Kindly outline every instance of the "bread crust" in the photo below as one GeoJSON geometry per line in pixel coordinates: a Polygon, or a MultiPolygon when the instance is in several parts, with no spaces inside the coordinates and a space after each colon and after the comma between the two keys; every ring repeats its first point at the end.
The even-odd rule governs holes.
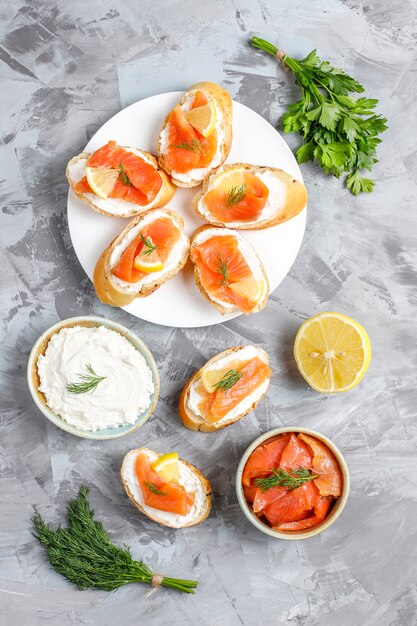
{"type": "Polygon", "coordinates": [[[72,190],[80,199],[91,207],[95,211],[106,216],[113,217],[129,218],[140,214],[152,208],[160,208],[166,205],[172,198],[176,192],[176,188],[173,184],[170,178],[165,171],[159,168],[157,158],[147,151],[135,149],[139,151],[153,165],[160,175],[162,180],[162,185],[160,190],[154,200],[146,206],[140,206],[130,202],[132,210],[123,214],[116,214],[104,210],[98,206],[83,193],[77,192],[75,187],[78,181],[75,181],[71,175],[71,167],[81,161],[89,158],[92,153],[84,152],[74,157],[68,162],[66,170],[66,176],[69,184],[72,190]]]}
{"type": "MultiPolygon", "coordinates": [[[[226,308],[211,298],[210,295],[204,287],[201,281],[201,276],[197,265],[195,263],[194,268],[194,277],[196,285],[202,294],[208,301],[211,304],[223,315],[240,309],[236,307],[232,308],[226,308]]],[[[259,312],[261,310],[266,306],[269,295],[269,281],[264,267],[256,251],[252,246],[254,255],[255,255],[259,263],[266,286],[265,293],[263,297],[252,310],[248,313],[246,315],[259,312]]],[[[195,240],[198,234],[208,229],[213,229],[213,225],[203,225],[194,232],[191,238],[191,243],[190,254],[194,245],[196,246],[195,240]]],[[[238,237],[243,238],[243,236],[237,233],[233,233],[238,237]]],[[[250,245],[251,245],[246,239],[244,240],[250,245]]],[[[224,229],[219,227],[219,231],[224,229]]],[[[232,230],[229,227],[228,230],[232,230]]]]}
{"type": "Polygon", "coordinates": [[[199,517],[180,527],[173,526],[166,521],[158,517],[157,513],[153,514],[145,511],[143,507],[134,497],[127,482],[124,478],[123,472],[127,456],[134,453],[138,453],[141,451],[150,451],[146,446],[129,451],[124,457],[121,469],[121,477],[123,485],[128,496],[137,508],[146,516],[157,523],[174,529],[190,527],[201,523],[208,517],[212,504],[211,489],[211,485],[208,479],[192,464],[182,459],[178,460],[189,468],[200,481],[205,497],[205,502],[199,517]]]}
{"type": "Polygon", "coordinates": [[[235,164],[225,165],[208,174],[204,179],[202,188],[198,194],[193,198],[193,209],[201,219],[205,222],[215,226],[232,228],[238,230],[250,229],[253,230],[258,230],[272,227],[285,222],[299,214],[305,208],[307,201],[307,190],[303,183],[284,171],[273,167],[259,166],[243,163],[233,163],[235,164]],[[199,202],[207,192],[210,186],[218,175],[235,170],[243,170],[254,174],[266,172],[271,172],[276,176],[285,184],[287,192],[286,200],[284,206],[279,209],[275,215],[267,219],[250,222],[233,222],[233,226],[225,222],[218,221],[214,218],[207,217],[199,208],[199,202]]]}
{"type": "MultiPolygon", "coordinates": [[[[222,127],[224,134],[224,138],[220,147],[222,156],[221,161],[216,167],[224,163],[230,151],[232,142],[232,129],[233,105],[231,97],[227,90],[217,84],[205,81],[195,84],[186,92],[180,101],[182,105],[190,93],[197,90],[202,91],[207,95],[208,99],[215,99],[222,112],[223,119],[222,122],[222,127]]],[[[172,180],[175,185],[179,187],[191,188],[201,184],[202,179],[196,179],[189,182],[184,182],[175,178],[167,165],[165,157],[162,150],[162,141],[161,134],[167,125],[170,112],[165,119],[161,129],[158,141],[158,159],[160,167],[172,176],[172,180]]]]}
{"type": "MultiPolygon", "coordinates": [[[[190,378],[184,387],[180,397],[179,406],[179,416],[184,426],[193,431],[199,431],[207,433],[217,431],[227,427],[235,423],[254,410],[260,401],[265,395],[267,390],[254,402],[248,410],[244,411],[231,420],[225,423],[217,425],[204,421],[189,408],[188,404],[191,386],[198,381],[203,370],[220,359],[242,349],[243,346],[238,346],[227,349],[212,358],[190,378]]],[[[269,363],[268,355],[263,349],[256,347],[263,356],[266,363],[269,363]]]]}
{"type": "Polygon", "coordinates": [[[111,280],[111,273],[110,260],[111,254],[115,246],[122,242],[129,231],[143,220],[154,209],[151,209],[134,218],[107,247],[100,256],[95,267],[93,277],[94,286],[98,297],[104,303],[113,306],[123,307],[131,303],[137,298],[147,297],[169,280],[182,269],[187,261],[189,255],[190,245],[188,238],[183,231],[184,223],[181,217],[176,213],[167,209],[161,209],[162,214],[171,218],[180,229],[184,238],[185,244],[183,253],[176,266],[164,275],[153,282],[143,286],[140,291],[131,293],[126,292],[111,280]]]}

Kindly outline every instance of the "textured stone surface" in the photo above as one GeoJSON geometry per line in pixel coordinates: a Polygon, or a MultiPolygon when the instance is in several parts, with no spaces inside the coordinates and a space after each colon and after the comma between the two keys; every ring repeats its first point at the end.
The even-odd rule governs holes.
{"type": "MultiPolygon", "coordinates": [[[[408,0],[267,2],[258,0],[192,2],[188,0],[71,2],[14,2],[2,3],[0,44],[2,141],[1,145],[2,243],[1,279],[2,336],[2,411],[0,445],[0,621],[10,626],[59,624],[130,625],[201,624],[213,626],[292,624],[302,626],[410,625],[417,622],[416,557],[416,370],[415,333],[417,266],[416,257],[416,4],[408,0]],[[179,330],[154,326],[100,304],[72,249],[67,227],[65,163],[81,150],[95,130],[122,107],[149,94],[185,87],[197,79],[222,80],[236,98],[275,124],[298,89],[273,61],[247,47],[248,36],[257,33],[276,41],[295,57],[317,47],[320,54],[355,74],[389,119],[375,172],[377,183],[375,193],[355,198],[311,164],[302,168],[310,194],[308,226],[303,246],[294,267],[260,314],[207,329],[179,330]],[[153,418],[134,436],[114,442],[91,442],[77,439],[48,424],[31,402],[24,375],[28,353],[39,334],[57,320],[89,312],[111,317],[133,329],[150,345],[161,371],[162,394],[153,418]],[[325,534],[304,542],[273,541],[259,534],[242,517],[235,497],[234,474],[239,457],[254,437],[273,427],[296,424],[312,427],[330,436],[344,452],[351,471],[352,491],[344,516],[325,534]],[[194,598],[132,585],[113,593],[77,591],[50,569],[31,533],[29,519],[35,505],[50,520],[58,518],[81,483],[91,485],[91,501],[115,540],[127,543],[158,571],[199,578],[202,584],[194,598]],[[252,416],[214,436],[192,433],[180,427],[176,412],[179,391],[188,376],[208,358],[228,346],[255,341],[269,351],[274,372],[270,393],[252,416]],[[214,509],[203,526],[178,532],[157,526],[139,514],[125,496],[118,473],[125,450],[144,444],[159,450],[174,449],[204,470],[214,486],[214,509]],[[341,310],[366,324],[375,352],[369,373],[357,390],[339,397],[322,397],[307,388],[298,375],[292,356],[292,341],[300,322],[318,310],[341,310]]],[[[298,138],[287,138],[293,148],[298,138]]]]}

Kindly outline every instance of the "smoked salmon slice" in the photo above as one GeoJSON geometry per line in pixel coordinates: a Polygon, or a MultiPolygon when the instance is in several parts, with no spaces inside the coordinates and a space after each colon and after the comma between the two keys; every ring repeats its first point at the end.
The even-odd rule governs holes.
{"type": "Polygon", "coordinates": [[[314,473],[318,474],[318,478],[314,480],[319,491],[322,496],[333,496],[337,497],[341,495],[342,489],[342,477],[340,469],[336,459],[332,452],[323,444],[319,440],[304,433],[300,433],[298,438],[303,440],[311,449],[313,453],[313,459],[312,466],[314,473]]]}
{"type": "Polygon", "coordinates": [[[314,527],[324,521],[330,507],[331,501],[328,497],[319,496],[314,506],[314,514],[311,516],[299,521],[286,522],[274,527],[277,530],[287,530],[291,531],[302,530],[314,527]]]}
{"type": "Polygon", "coordinates": [[[293,522],[305,519],[310,512],[318,498],[318,491],[311,480],[301,486],[289,491],[283,496],[264,509],[264,514],[273,527],[286,522],[293,522]]]}
{"type": "Polygon", "coordinates": [[[279,467],[282,454],[290,438],[290,434],[282,434],[255,449],[249,458],[244,468],[242,475],[242,484],[249,488],[252,479],[270,474],[272,469],[279,467]]]}
{"type": "Polygon", "coordinates": [[[181,236],[181,231],[169,218],[161,217],[156,219],[144,227],[122,253],[117,265],[111,269],[112,274],[121,280],[131,283],[137,283],[145,274],[134,268],[134,261],[137,255],[147,251],[146,241],[150,242],[152,246],[156,246],[159,258],[163,263],[167,260],[172,249],[181,236]]]}
{"type": "Polygon", "coordinates": [[[312,466],[313,456],[307,445],[292,433],[289,441],[283,452],[280,462],[280,466],[288,471],[292,469],[297,469],[301,467],[309,470],[312,466]]]}
{"type": "Polygon", "coordinates": [[[202,285],[207,292],[221,300],[239,307],[244,313],[248,313],[258,304],[246,296],[236,293],[236,286],[253,277],[251,269],[240,251],[237,238],[231,235],[216,235],[191,249],[191,259],[198,267],[202,285]]]}
{"type": "Polygon", "coordinates": [[[256,221],[266,204],[269,194],[269,188],[256,176],[249,173],[244,173],[239,177],[242,182],[242,185],[233,185],[226,189],[220,188],[215,188],[207,192],[204,198],[204,203],[214,218],[223,223],[250,221],[256,221]]]}
{"type": "MultiPolygon", "coordinates": [[[[205,168],[209,166],[215,155],[217,150],[217,132],[215,128],[206,139],[201,133],[199,133],[186,119],[179,103],[169,114],[167,125],[168,131],[168,144],[164,157],[167,168],[173,172],[182,173],[186,173],[195,168],[205,168]]],[[[189,108],[192,109],[207,104],[208,100],[205,94],[198,90],[194,95],[189,108]]]]}
{"type": "Polygon", "coordinates": [[[241,376],[233,386],[226,390],[219,389],[210,394],[201,384],[199,391],[203,398],[199,404],[199,408],[207,421],[213,423],[223,418],[250,394],[267,380],[271,377],[271,371],[268,365],[259,357],[255,357],[247,363],[240,369],[236,369],[241,376]]]}
{"type": "MultiPolygon", "coordinates": [[[[138,155],[120,146],[114,141],[109,141],[107,144],[92,154],[87,161],[87,167],[114,169],[119,171],[119,177],[108,197],[122,199],[143,206],[150,204],[156,197],[162,185],[162,179],[156,168],[138,155]]],[[[87,178],[83,177],[74,188],[77,193],[94,193],[88,183],[87,178]]]]}
{"type": "Polygon", "coordinates": [[[136,476],[142,492],[145,504],[159,510],[175,513],[181,515],[187,515],[191,509],[195,499],[195,492],[187,492],[183,486],[172,482],[166,482],[151,468],[148,456],[144,453],[139,453],[136,460],[135,467],[136,476]]]}

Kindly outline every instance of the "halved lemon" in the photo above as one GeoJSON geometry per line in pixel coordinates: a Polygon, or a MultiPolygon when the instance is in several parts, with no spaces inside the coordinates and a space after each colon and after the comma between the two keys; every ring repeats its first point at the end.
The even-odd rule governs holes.
{"type": "Polygon", "coordinates": [[[174,482],[179,483],[178,453],[174,452],[162,454],[151,464],[151,468],[159,474],[159,476],[168,482],[174,482]]]}
{"type": "Polygon", "coordinates": [[[262,281],[258,281],[253,277],[248,277],[236,283],[229,284],[230,289],[236,294],[241,297],[246,298],[251,302],[258,302],[262,295],[262,291],[263,285],[262,281]]]}
{"type": "Polygon", "coordinates": [[[364,328],[354,320],[342,314],[333,312],[325,312],[317,315],[304,322],[298,331],[294,346],[294,354],[296,362],[301,374],[312,388],[322,393],[334,393],[347,391],[354,388],[360,381],[368,368],[371,358],[371,345],[369,337],[364,328]]]}
{"type": "MultiPolygon", "coordinates": [[[[160,258],[158,254],[157,248],[153,249],[145,245],[137,256],[135,257],[133,265],[135,269],[141,272],[149,274],[160,271],[164,268],[164,265],[160,258]]],[[[146,238],[146,242],[148,240],[151,246],[153,245],[151,238],[146,238]]]]}
{"type": "Polygon", "coordinates": [[[109,168],[96,168],[86,166],[86,177],[89,185],[94,193],[101,198],[106,199],[112,191],[119,176],[118,170],[109,168]]]}
{"type": "Polygon", "coordinates": [[[185,119],[199,132],[205,137],[207,137],[211,134],[215,127],[217,118],[216,106],[214,100],[211,100],[206,104],[184,112],[185,119]]]}
{"type": "Polygon", "coordinates": [[[208,368],[203,369],[201,376],[201,381],[206,391],[213,394],[216,390],[215,388],[218,382],[231,370],[242,369],[242,362],[237,360],[230,360],[225,367],[216,369],[208,368]]]}

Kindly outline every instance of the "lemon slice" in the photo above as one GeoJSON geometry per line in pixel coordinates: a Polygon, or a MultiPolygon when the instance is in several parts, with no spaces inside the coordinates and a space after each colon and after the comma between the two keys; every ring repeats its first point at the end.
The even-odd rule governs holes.
{"type": "Polygon", "coordinates": [[[199,132],[205,137],[207,137],[211,134],[215,127],[217,118],[216,106],[214,100],[211,100],[206,104],[195,108],[189,111],[185,111],[184,114],[185,119],[199,132]]]}
{"type": "Polygon", "coordinates": [[[229,288],[237,295],[241,297],[246,298],[251,302],[258,302],[262,295],[262,291],[263,285],[262,281],[258,281],[253,277],[249,277],[236,283],[229,284],[229,288]]]}
{"type": "Polygon", "coordinates": [[[238,188],[245,184],[245,170],[232,170],[216,176],[215,180],[213,181],[212,188],[219,189],[227,193],[234,188],[238,188]]]}
{"type": "Polygon", "coordinates": [[[347,391],[355,387],[360,381],[368,368],[371,358],[371,345],[369,337],[364,328],[354,320],[342,314],[333,312],[327,312],[316,315],[304,322],[297,333],[294,346],[294,354],[296,362],[301,374],[312,388],[323,393],[334,393],[347,391]]]}
{"type": "Polygon", "coordinates": [[[238,360],[231,360],[227,365],[221,368],[216,369],[208,368],[203,369],[201,376],[201,381],[203,386],[208,393],[213,393],[217,390],[215,388],[218,382],[231,370],[242,369],[242,362],[238,360]]]}
{"type": "Polygon", "coordinates": [[[156,247],[153,247],[153,240],[149,237],[144,240],[149,243],[142,248],[139,254],[135,257],[133,265],[135,269],[141,272],[149,274],[160,271],[164,268],[164,265],[160,258],[156,247]]]}
{"type": "Polygon", "coordinates": [[[86,177],[89,185],[94,193],[103,199],[106,199],[114,188],[115,183],[119,176],[118,170],[106,168],[96,168],[86,166],[86,177]]]}
{"type": "Polygon", "coordinates": [[[179,483],[178,453],[172,452],[161,455],[151,464],[151,468],[158,473],[160,477],[168,482],[174,482],[179,483]]]}

